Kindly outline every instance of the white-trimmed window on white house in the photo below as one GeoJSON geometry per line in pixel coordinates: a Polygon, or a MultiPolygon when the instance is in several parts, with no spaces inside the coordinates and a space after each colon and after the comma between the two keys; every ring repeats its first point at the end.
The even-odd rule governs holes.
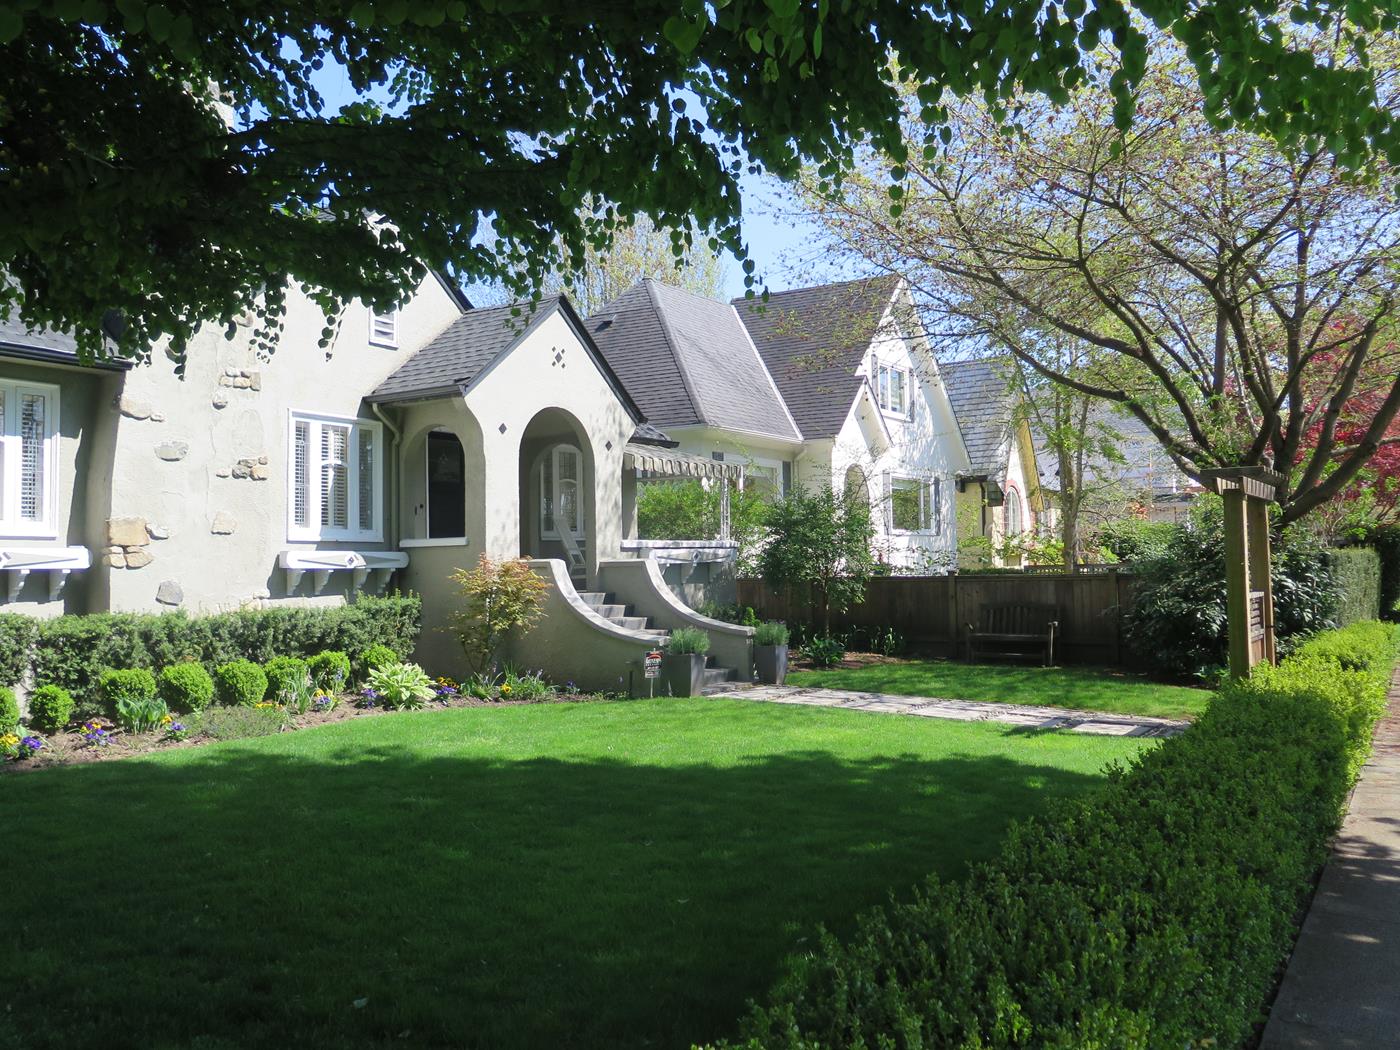
{"type": "Polygon", "coordinates": [[[935,478],[931,481],[912,478],[890,477],[888,481],[888,496],[890,516],[890,527],[897,532],[930,532],[941,536],[943,526],[942,493],[941,479],[935,478]]]}
{"type": "Polygon", "coordinates": [[[53,536],[56,532],[59,389],[54,386],[0,379],[0,536],[53,536]]]}
{"type": "Polygon", "coordinates": [[[369,340],[372,345],[388,348],[397,348],[397,325],[398,313],[397,309],[380,312],[370,308],[369,313],[369,340]]]}
{"type": "Polygon", "coordinates": [[[1018,538],[1022,533],[1024,528],[1022,496],[1016,488],[1008,486],[1005,496],[1005,508],[1004,512],[1005,534],[1007,539],[1018,538]]]}
{"type": "Polygon", "coordinates": [[[910,411],[911,391],[910,372],[906,369],[884,364],[877,364],[875,373],[876,381],[875,386],[879,405],[883,411],[894,415],[907,416],[910,411]]]}
{"type": "Polygon", "coordinates": [[[297,413],[291,417],[291,467],[289,481],[289,540],[356,540],[377,541],[382,539],[383,496],[382,429],[378,422],[297,413]]]}

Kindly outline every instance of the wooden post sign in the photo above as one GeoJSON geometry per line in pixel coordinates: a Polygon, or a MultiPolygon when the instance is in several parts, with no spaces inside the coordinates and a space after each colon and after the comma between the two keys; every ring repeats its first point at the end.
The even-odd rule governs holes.
{"type": "Polygon", "coordinates": [[[1280,474],[1263,467],[1236,467],[1202,471],[1204,481],[1223,497],[1230,678],[1245,678],[1258,662],[1276,662],[1268,509],[1284,479],[1280,474]]]}

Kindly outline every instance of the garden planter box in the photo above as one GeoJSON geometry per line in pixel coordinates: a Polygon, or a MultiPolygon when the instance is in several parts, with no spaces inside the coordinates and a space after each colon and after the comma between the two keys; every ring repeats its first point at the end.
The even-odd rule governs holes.
{"type": "Polygon", "coordinates": [[[763,646],[757,644],[754,648],[754,661],[758,682],[765,684],[782,685],[785,680],[788,662],[788,645],[763,646]]]}
{"type": "Polygon", "coordinates": [[[700,695],[703,687],[706,655],[698,654],[666,654],[662,656],[661,671],[662,692],[669,695],[679,697],[700,695]]]}

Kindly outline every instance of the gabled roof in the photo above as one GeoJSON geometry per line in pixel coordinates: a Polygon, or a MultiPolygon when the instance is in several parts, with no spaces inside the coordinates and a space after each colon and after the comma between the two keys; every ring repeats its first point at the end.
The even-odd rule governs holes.
{"type": "Polygon", "coordinates": [[[646,278],[595,312],[586,322],[596,343],[649,418],[661,427],[697,425],[796,442],[801,436],[736,311],[732,306],[646,278]]]}
{"type": "Polygon", "coordinates": [[[371,402],[407,402],[456,395],[485,373],[494,361],[510,352],[550,316],[560,312],[636,422],[644,422],[646,418],[597,347],[566,296],[554,296],[537,302],[470,310],[452,322],[431,341],[419,349],[365,398],[371,402]]]}
{"type": "Polygon", "coordinates": [[[829,438],[839,433],[863,381],[856,373],[900,282],[896,276],[885,275],[854,281],[834,283],[770,294],[767,304],[755,299],[736,298],[732,301],[805,439],[829,438]]]}
{"type": "Polygon", "coordinates": [[[940,363],[939,369],[970,460],[969,475],[1002,481],[1006,474],[1019,395],[1009,361],[1003,357],[955,362],[940,363]]]}

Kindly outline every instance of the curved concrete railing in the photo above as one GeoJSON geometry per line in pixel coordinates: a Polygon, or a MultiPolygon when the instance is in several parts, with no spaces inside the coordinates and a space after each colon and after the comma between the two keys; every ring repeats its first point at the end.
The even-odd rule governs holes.
{"type": "Polygon", "coordinates": [[[648,617],[654,627],[671,630],[686,626],[706,631],[711,641],[710,653],[716,664],[735,670],[741,682],[751,682],[753,673],[752,654],[753,629],[704,616],[683,603],[666,585],[656,561],[650,558],[601,559],[598,566],[597,588],[615,596],[617,601],[630,606],[637,615],[648,617]]]}
{"type": "Polygon", "coordinates": [[[525,637],[511,639],[507,652],[508,661],[523,670],[541,670],[558,685],[571,681],[580,688],[590,690],[611,690],[646,694],[643,667],[645,653],[657,645],[654,636],[621,627],[606,619],[579,597],[563,561],[556,559],[533,559],[527,564],[550,585],[542,602],[543,616],[525,637]]]}

